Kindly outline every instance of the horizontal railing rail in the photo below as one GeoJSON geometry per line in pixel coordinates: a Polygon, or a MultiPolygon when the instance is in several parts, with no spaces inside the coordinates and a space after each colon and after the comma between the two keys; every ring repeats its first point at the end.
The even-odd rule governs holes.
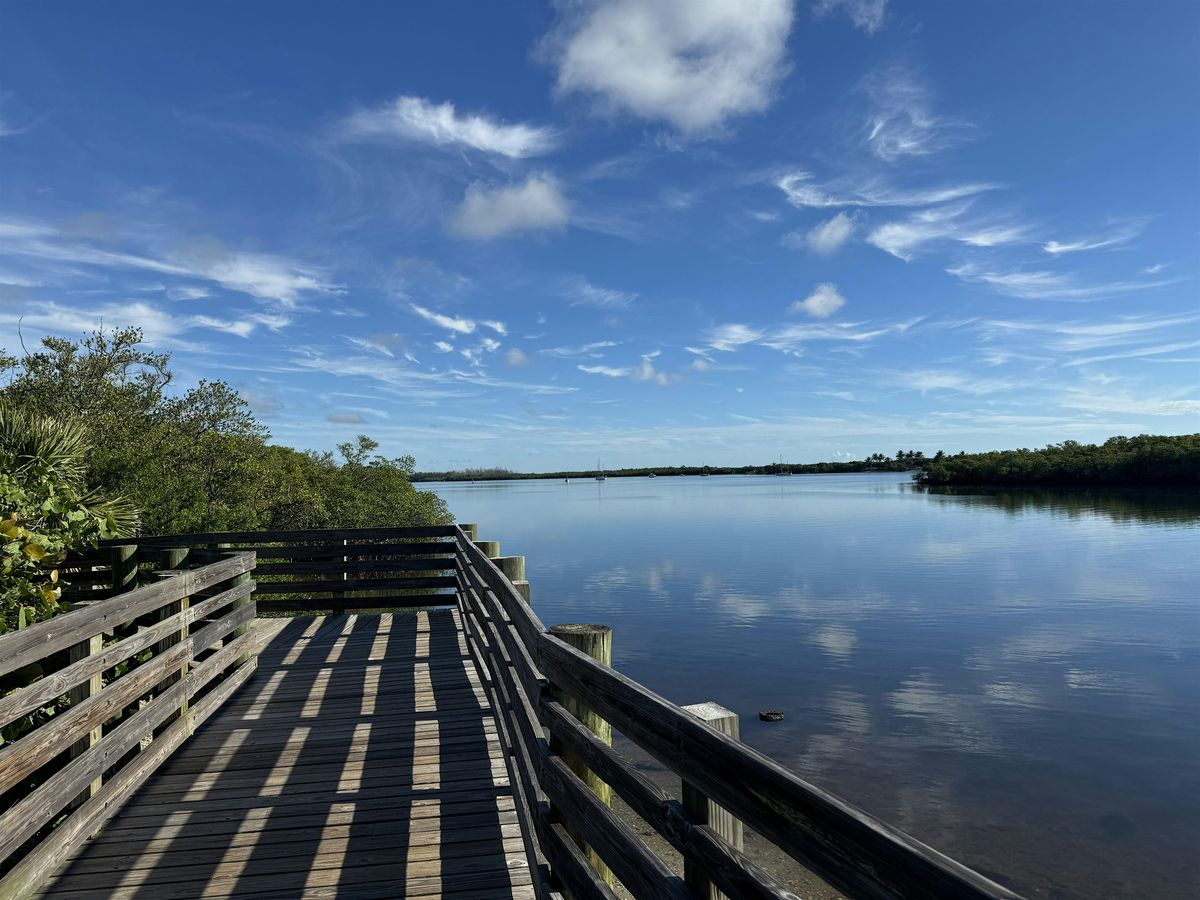
{"type": "MultiPolygon", "coordinates": [[[[93,600],[78,600],[69,612],[0,637],[0,724],[5,738],[0,747],[0,898],[25,896],[51,874],[78,844],[96,831],[170,754],[245,681],[256,665],[251,624],[255,616],[252,552],[211,557],[198,567],[159,571],[154,582],[138,587],[124,577],[131,554],[108,548],[107,592],[112,593],[114,577],[126,590],[93,600]]],[[[184,551],[167,555],[183,566],[184,551]]],[[[99,556],[87,563],[101,569],[99,556]]]]}
{"type": "Polygon", "coordinates": [[[457,532],[454,526],[424,526],[416,527],[266,531],[227,531],[138,538],[140,554],[172,546],[256,552],[256,595],[260,613],[308,611],[349,612],[359,610],[444,606],[457,604],[454,550],[457,532]]]}
{"type": "Polygon", "coordinates": [[[690,785],[828,883],[852,898],[947,898],[1013,900],[1015,893],[814,785],[549,632],[522,595],[468,533],[458,533],[459,590],[466,632],[494,705],[503,712],[501,735],[509,752],[522,815],[555,877],[576,897],[615,897],[607,869],[636,897],[694,897],[693,889],[670,870],[597,794],[597,782],[613,791],[708,881],[710,896],[792,898],[796,895],[651,781],[568,710],[562,698],[587,708],[690,785]]]}

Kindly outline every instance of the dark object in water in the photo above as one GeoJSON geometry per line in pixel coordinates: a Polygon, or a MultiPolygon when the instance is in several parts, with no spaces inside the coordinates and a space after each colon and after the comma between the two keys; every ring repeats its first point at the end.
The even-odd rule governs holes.
{"type": "Polygon", "coordinates": [[[782,721],[784,718],[784,712],[777,710],[764,710],[759,713],[760,720],[767,722],[782,721]]]}

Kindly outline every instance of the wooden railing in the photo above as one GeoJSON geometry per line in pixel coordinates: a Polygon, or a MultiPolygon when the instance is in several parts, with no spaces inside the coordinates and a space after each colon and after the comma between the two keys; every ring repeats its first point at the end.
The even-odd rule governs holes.
{"type": "Polygon", "coordinates": [[[451,605],[457,603],[454,548],[457,531],[454,526],[430,526],[426,527],[201,533],[142,538],[138,542],[143,549],[180,546],[256,552],[257,605],[262,612],[319,611],[345,612],[354,610],[451,605]]]}
{"type": "Polygon", "coordinates": [[[850,898],[1016,898],[1014,893],[793,774],[769,759],[571,645],[588,629],[547,630],[522,595],[472,536],[460,531],[457,552],[461,606],[472,649],[496,708],[503,711],[500,731],[511,757],[520,810],[554,877],[576,898],[614,898],[612,875],[636,897],[796,898],[794,893],[750,860],[738,846],[730,819],[743,823],[850,898]],[[603,721],[679,776],[694,798],[687,805],[670,797],[610,746],[596,722],[603,721]],[[684,857],[685,874],[674,873],[604,801],[610,789],[684,857]]]}
{"type": "Polygon", "coordinates": [[[10,723],[68,696],[71,706],[0,749],[1,859],[19,860],[0,881],[0,900],[38,882],[70,848],[95,830],[169,753],[244,680],[254,664],[245,625],[256,614],[248,593],[254,589],[259,611],[368,609],[452,605],[459,609],[469,648],[494,711],[540,897],[564,888],[574,899],[614,898],[616,881],[638,898],[795,898],[791,890],[749,858],[740,845],[743,824],[850,898],[1016,898],[1003,887],[802,779],[739,741],[721,707],[679,707],[609,667],[609,631],[598,626],[544,626],[532,608],[523,557],[499,557],[499,543],[479,540],[473,525],[419,528],[213,533],[140,539],[138,548],[113,542],[72,563],[73,597],[80,609],[0,639],[0,677],[40,661],[46,676],[0,699],[0,724],[10,723]],[[614,729],[681,779],[681,799],[674,798],[610,745],[614,729]],[[611,807],[614,794],[683,856],[682,872],[671,869],[611,807]],[[202,564],[159,583],[130,590],[150,560],[167,569],[202,564]],[[141,664],[117,676],[115,668],[132,660],[141,664]]]}
{"type": "Polygon", "coordinates": [[[244,682],[255,666],[250,625],[255,616],[252,553],[193,555],[200,567],[184,569],[185,550],[161,556],[174,569],[144,576],[155,583],[133,588],[136,555],[108,548],[102,557],[75,561],[73,569],[93,575],[87,592],[103,599],[76,599],[74,609],[57,617],[0,637],[0,722],[6,737],[0,752],[0,899],[24,896],[57,867],[75,846],[97,830],[169,755],[244,682]]]}

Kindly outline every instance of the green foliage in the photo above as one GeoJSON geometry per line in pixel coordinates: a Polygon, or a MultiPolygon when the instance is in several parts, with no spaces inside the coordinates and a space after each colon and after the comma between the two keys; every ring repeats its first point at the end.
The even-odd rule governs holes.
{"type": "Polygon", "coordinates": [[[58,566],[69,550],[95,545],[97,539],[131,534],[138,526],[137,514],[124,498],[106,500],[96,491],[88,488],[85,480],[88,449],[85,433],[77,423],[45,418],[14,407],[0,396],[0,598],[0,632],[21,628],[54,615],[60,610],[61,587],[58,566]]]}
{"type": "Polygon", "coordinates": [[[1023,449],[940,457],[927,462],[917,476],[918,482],[930,485],[1133,486],[1191,488],[1200,487],[1200,434],[1174,436],[1141,435],[1134,437],[1116,436],[1099,445],[1068,441],[1037,450],[1023,449]]]}
{"type": "Polygon", "coordinates": [[[86,469],[89,482],[137,499],[144,529],[149,535],[200,531],[438,524],[452,521],[446,506],[438,497],[411,487],[412,458],[389,459],[373,454],[378,445],[364,436],[342,447],[340,458],[268,445],[268,433],[236,390],[221,380],[203,380],[182,395],[167,392],[172,381],[169,354],[146,351],[138,328],[96,332],[79,342],[47,337],[38,351],[7,362],[14,373],[0,397],[54,419],[86,422],[93,449],[86,469]]]}

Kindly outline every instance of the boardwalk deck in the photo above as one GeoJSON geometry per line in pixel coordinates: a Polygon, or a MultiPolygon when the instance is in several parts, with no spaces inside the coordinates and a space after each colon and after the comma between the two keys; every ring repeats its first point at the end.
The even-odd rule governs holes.
{"type": "Polygon", "coordinates": [[[43,890],[42,897],[157,898],[434,897],[534,897],[531,874],[493,716],[467,649],[457,609],[390,614],[259,620],[265,639],[256,674],[235,698],[188,740],[93,840],[86,842],[43,890]]]}

